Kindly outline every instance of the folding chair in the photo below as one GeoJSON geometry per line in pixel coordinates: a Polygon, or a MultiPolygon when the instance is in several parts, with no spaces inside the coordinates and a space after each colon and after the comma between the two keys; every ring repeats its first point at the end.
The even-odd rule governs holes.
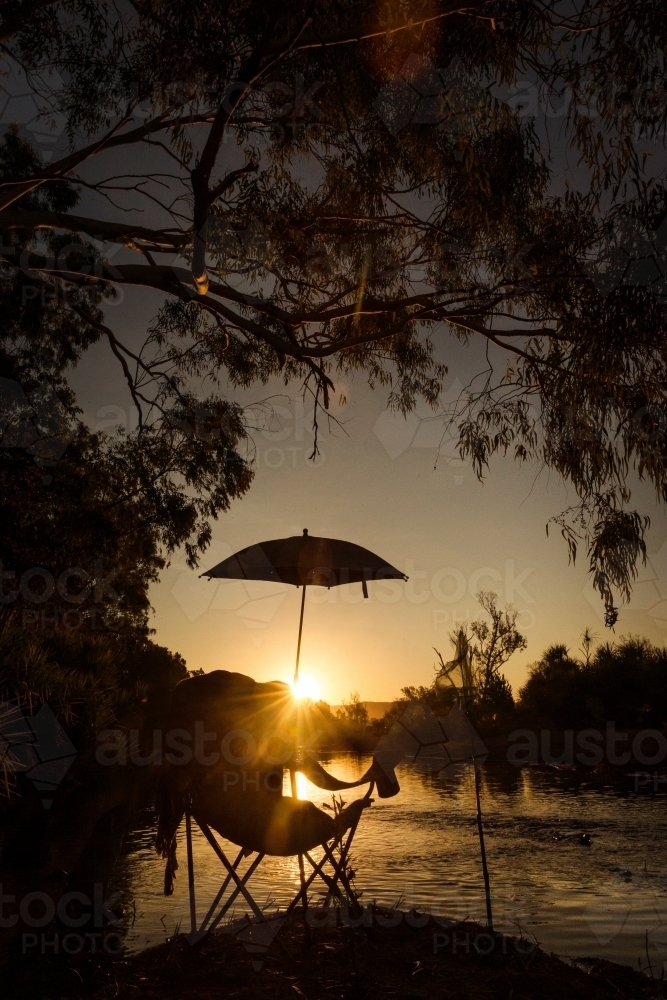
{"type": "MultiPolygon", "coordinates": [[[[184,936],[192,944],[217,931],[222,921],[239,898],[243,899],[252,913],[252,919],[246,915],[239,927],[233,927],[236,936],[252,954],[258,955],[252,962],[256,972],[262,967],[262,957],[289,916],[301,902],[307,926],[319,922],[317,917],[308,918],[308,911],[326,912],[334,900],[349,907],[351,913],[358,909],[357,898],[346,871],[347,862],[361,814],[347,831],[321,845],[322,856],[319,860],[306,850],[300,857],[300,885],[296,894],[284,910],[269,914],[262,910],[253,896],[249,883],[267,854],[240,848],[234,860],[229,859],[210,827],[204,820],[193,813],[192,804],[188,803],[185,813],[185,821],[190,919],[190,932],[184,936]],[[202,919],[198,923],[193,846],[193,822],[197,824],[224,869],[225,874],[220,887],[202,919]],[[326,891],[323,903],[315,908],[309,903],[308,891],[317,879],[324,883],[326,891]],[[245,870],[241,872],[241,864],[244,856],[250,859],[245,870]],[[311,869],[306,876],[303,859],[307,861],[311,869]]],[[[371,782],[362,800],[362,809],[370,807],[375,783],[371,782]]]]}
{"type": "Polygon", "coordinates": [[[165,754],[156,786],[156,850],[165,860],[165,895],[172,895],[177,862],[177,833],[185,817],[190,911],[189,941],[194,942],[217,930],[237,900],[244,903],[252,918],[244,923],[244,944],[266,948],[275,934],[275,920],[283,920],[301,903],[307,929],[310,889],[316,881],[325,887],[323,910],[336,901],[356,909],[356,897],[346,873],[348,857],[361,814],[370,805],[373,789],[381,799],[397,794],[400,788],[389,763],[374,759],[360,779],[345,782],[328,773],[311,752],[303,752],[301,720],[289,687],[281,682],[259,683],[244,675],[217,671],[185,679],[175,688],[165,728],[194,744],[194,753],[165,754]],[[298,857],[300,887],[281,917],[269,918],[255,901],[252,880],[266,856],[298,857]],[[196,822],[224,871],[221,885],[202,919],[197,913],[192,830],[196,822]],[[302,773],[315,786],[334,793],[354,787],[367,787],[366,795],[350,802],[333,816],[296,795],[296,772],[302,773]],[[293,795],[282,794],[285,769],[289,770],[293,795]],[[239,846],[230,858],[217,837],[239,846]],[[214,742],[221,749],[206,753],[203,742],[214,742]]]}

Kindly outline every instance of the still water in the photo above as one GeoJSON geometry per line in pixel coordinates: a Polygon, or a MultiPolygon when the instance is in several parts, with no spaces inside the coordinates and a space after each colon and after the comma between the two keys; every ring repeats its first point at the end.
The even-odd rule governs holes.
{"type": "MultiPolygon", "coordinates": [[[[535,938],[545,950],[567,957],[599,957],[651,969],[659,976],[667,959],[667,795],[635,792],[633,776],[620,776],[611,784],[586,782],[586,776],[536,767],[517,768],[488,761],[483,770],[482,798],[496,930],[535,938]],[[590,834],[590,847],[579,842],[581,833],[590,834]]],[[[363,891],[362,901],[413,907],[453,919],[472,918],[484,923],[485,907],[475,813],[474,775],[467,764],[451,770],[443,778],[407,764],[396,769],[402,792],[391,800],[378,800],[364,813],[351,851],[357,889],[363,891]]],[[[186,855],[183,826],[180,831],[179,868],[174,896],[166,898],[162,895],[163,863],[154,853],[154,816],[147,809],[127,838],[113,874],[112,891],[120,893],[115,910],[123,909],[126,947],[132,952],[161,942],[179,926],[189,931],[186,855]]],[[[273,910],[291,900],[298,887],[297,859],[266,859],[251,880],[256,900],[273,910]]],[[[195,826],[194,849],[198,913],[201,918],[222,882],[222,868],[203,836],[195,826]]],[[[322,761],[335,776],[348,780],[361,776],[370,761],[366,755],[335,753],[322,761]]],[[[300,775],[299,795],[320,804],[331,799],[300,775]]],[[[239,849],[222,842],[234,858],[239,849]]],[[[239,903],[234,915],[243,913],[246,905],[239,903]]],[[[351,789],[349,799],[359,796],[360,789],[351,789]]]]}

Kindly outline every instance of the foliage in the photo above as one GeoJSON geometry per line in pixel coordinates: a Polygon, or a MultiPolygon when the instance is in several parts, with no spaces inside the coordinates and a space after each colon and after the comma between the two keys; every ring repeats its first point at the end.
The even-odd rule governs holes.
{"type": "MultiPolygon", "coordinates": [[[[34,715],[46,702],[72,738],[78,753],[95,747],[97,734],[108,727],[150,727],[161,724],[166,715],[170,694],[176,684],[187,676],[184,659],[145,638],[134,635],[93,634],[89,632],[78,634],[60,630],[36,633],[7,621],[0,631],[0,701],[15,703],[29,715],[34,715]]],[[[8,790],[14,777],[5,758],[2,764],[2,786],[8,790]]]]}
{"type": "Polygon", "coordinates": [[[369,717],[368,712],[363,702],[361,701],[357,692],[353,692],[350,696],[349,702],[344,701],[341,708],[336,711],[336,718],[346,722],[354,726],[363,727],[369,724],[369,717]]]}
{"type": "Polygon", "coordinates": [[[528,680],[519,693],[518,712],[525,719],[565,728],[592,725],[604,728],[606,721],[637,729],[648,727],[662,728],[667,722],[667,653],[641,638],[626,637],[613,644],[605,643],[598,646],[588,664],[570,655],[564,644],[549,647],[539,662],[531,667],[528,680]]]}
{"type": "Polygon", "coordinates": [[[513,608],[507,606],[503,612],[497,606],[497,594],[490,592],[481,592],[477,594],[478,602],[491,620],[490,625],[484,618],[473,620],[469,626],[474,641],[469,641],[469,651],[474,667],[475,685],[478,699],[482,702],[492,702],[499,697],[507,699],[507,693],[509,688],[509,700],[511,705],[511,690],[500,672],[501,668],[515,652],[525,649],[527,645],[525,637],[520,634],[516,626],[518,614],[513,608]]]}
{"type": "MultiPolygon", "coordinates": [[[[665,264],[667,206],[661,176],[647,173],[644,141],[662,147],[667,104],[661,95],[667,27],[658,0],[586,0],[564,15],[559,6],[526,0],[440,10],[418,0],[379,5],[363,0],[270,6],[247,0],[225,5],[140,0],[129,19],[100,0],[48,0],[35,4],[8,3],[0,27],[6,51],[44,87],[51,68],[63,84],[50,95],[52,114],[61,115],[70,148],[46,164],[13,130],[6,133],[0,155],[0,230],[2,234],[2,364],[17,381],[48,375],[66,396],[65,373],[95,342],[103,343],[125,379],[141,418],[134,438],[106,445],[112,463],[145,461],[148,480],[165,465],[166,519],[155,552],[185,538],[192,562],[209,538],[203,521],[226,507],[211,480],[229,471],[177,430],[199,401],[218,423],[227,413],[222,389],[280,377],[300,380],[326,410],[336,374],[362,372],[370,384],[387,387],[390,404],[405,413],[421,398],[436,407],[451,339],[485,345],[487,359],[456,417],[462,451],[482,477],[498,452],[551,468],[575,488],[577,503],[556,519],[574,559],[583,544],[611,625],[618,595],[626,599],[645,549],[646,518],[632,508],[632,477],[648,479],[660,500],[667,498],[665,314],[659,288],[623,280],[602,295],[591,278],[591,261],[601,260],[622,229],[655,234],[655,254],[665,264]],[[500,96],[528,71],[550,105],[570,100],[563,136],[580,158],[583,183],[578,192],[555,182],[562,165],[539,143],[534,121],[500,96]],[[126,287],[161,293],[163,303],[138,352],[107,322],[114,289],[126,287]],[[429,102],[426,116],[415,113],[420,93],[429,102]],[[133,161],[119,177],[117,153],[133,161]],[[182,468],[171,455],[190,450],[182,468]]],[[[226,496],[239,495],[250,481],[239,469],[225,486],[226,496]]],[[[148,554],[148,575],[158,569],[157,555],[148,554]]]]}
{"type": "Polygon", "coordinates": [[[515,706],[511,688],[501,669],[515,651],[526,649],[527,643],[516,627],[517,613],[513,608],[507,606],[503,612],[497,606],[497,594],[490,592],[479,592],[476,599],[491,620],[477,619],[470,623],[470,636],[465,628],[451,634],[451,640],[455,647],[455,658],[446,664],[440,652],[436,651],[439,661],[434,688],[441,698],[452,700],[460,698],[471,714],[480,719],[488,715],[492,718],[510,714],[515,706]],[[460,671],[459,684],[454,683],[456,670],[460,671]]]}
{"type": "MultiPolygon", "coordinates": [[[[53,401],[62,412],[57,432],[67,448],[57,462],[41,459],[34,448],[10,447],[13,442],[23,443],[28,419],[24,410],[5,412],[0,424],[1,457],[0,468],[0,613],[19,613],[31,624],[63,618],[77,628],[130,628],[146,633],[149,605],[147,592],[171,552],[183,545],[190,565],[195,565],[198,551],[206,547],[211,535],[211,522],[248,488],[252,472],[236,449],[245,434],[238,408],[221,400],[217,405],[215,434],[196,434],[193,410],[179,410],[169,427],[114,437],[91,433],[76,417],[72,404],[59,393],[53,401]],[[22,575],[38,568],[59,583],[54,590],[38,578],[32,583],[22,575]]],[[[22,368],[21,383],[29,392],[34,379],[22,368]]],[[[48,430],[37,439],[48,455],[48,430]]],[[[0,373],[9,371],[0,358],[0,373]]],[[[20,387],[17,379],[3,383],[20,387]]],[[[12,364],[9,375],[19,374],[12,364]]]]}

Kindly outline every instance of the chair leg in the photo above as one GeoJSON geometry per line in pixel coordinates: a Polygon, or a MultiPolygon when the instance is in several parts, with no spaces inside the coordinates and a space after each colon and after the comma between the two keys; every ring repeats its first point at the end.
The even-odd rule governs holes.
{"type": "MultiPolygon", "coordinates": [[[[350,830],[347,838],[341,849],[341,855],[339,861],[336,861],[331,848],[323,844],[325,854],[330,853],[330,861],[334,870],[334,883],[340,878],[352,903],[354,897],[349,882],[344,874],[345,870],[345,865],[353,839],[357,828],[358,820],[350,830]]],[[[330,895],[328,894],[325,900],[325,906],[327,906],[330,900],[330,895]]]]}
{"type": "MultiPolygon", "coordinates": [[[[327,860],[332,861],[332,857],[325,850],[325,855],[320,862],[316,862],[307,851],[305,856],[314,870],[314,875],[318,875],[325,883],[329,890],[329,894],[335,895],[337,899],[341,900],[342,898],[340,891],[337,886],[335,877],[329,876],[323,869],[323,865],[327,860]]],[[[336,869],[335,859],[333,865],[335,873],[336,869]]]]}
{"type": "MultiPolygon", "coordinates": [[[[336,882],[340,880],[346,892],[350,909],[356,911],[360,908],[356,896],[344,869],[345,860],[347,855],[342,855],[338,862],[332,852],[328,845],[323,845],[327,859],[329,860],[334,870],[333,889],[339,894],[336,882]]],[[[325,900],[325,907],[328,905],[329,899],[333,893],[331,888],[325,900]]]]}
{"type": "Polygon", "coordinates": [[[313,859],[307,851],[305,855],[313,869],[310,881],[317,875],[327,884],[328,891],[324,905],[326,909],[332,896],[338,900],[342,903],[342,895],[336,883],[340,880],[346,892],[350,906],[356,908],[357,902],[353,889],[343,867],[346,854],[339,860],[336,859],[331,846],[326,843],[322,845],[324,856],[319,863],[313,859]],[[328,875],[324,870],[324,865],[327,861],[331,864],[333,871],[333,876],[328,875]]]}
{"type": "MultiPolygon", "coordinates": [[[[217,927],[223,917],[229,910],[236,899],[244,890],[245,886],[265,855],[258,855],[251,864],[246,872],[219,912],[209,928],[209,933],[212,933],[217,927]]],[[[259,911],[262,919],[265,919],[264,915],[259,911]]]]}
{"type": "MultiPolygon", "coordinates": [[[[220,847],[207,824],[203,822],[199,822],[199,826],[214,850],[219,859],[236,884],[237,888],[243,896],[257,918],[261,920],[265,919],[264,915],[257,905],[255,901],[246,888],[244,880],[241,880],[220,847]]],[[[264,855],[260,853],[253,863],[256,866],[263,859],[264,855]]]]}
{"type": "Polygon", "coordinates": [[[193,854],[192,853],[192,818],[189,811],[186,815],[186,839],[188,851],[188,874],[190,901],[191,933],[201,935],[212,932],[239,895],[243,894],[256,916],[263,919],[263,915],[245,887],[264,855],[259,853],[240,880],[236,871],[244,853],[242,848],[231,865],[206,824],[200,823],[200,827],[227,871],[226,877],[202,922],[201,927],[197,928],[195,898],[193,854]],[[210,927],[207,926],[215,910],[232,880],[236,883],[236,887],[222,907],[210,927]]]}
{"type": "Polygon", "coordinates": [[[197,929],[195,889],[192,836],[191,817],[190,811],[188,808],[185,815],[186,825],[186,841],[187,853],[188,875],[188,882],[190,913],[191,933],[195,933],[197,929]]]}
{"type": "MultiPolygon", "coordinates": [[[[209,921],[212,917],[219,903],[232,880],[232,876],[228,873],[221,887],[210,906],[208,911],[201,925],[200,931],[205,930],[209,921]]],[[[236,870],[243,856],[244,852],[242,848],[231,866],[236,870]]]]}
{"type": "Polygon", "coordinates": [[[302,904],[303,908],[304,922],[307,918],[308,901],[303,854],[299,854],[298,858],[300,878],[302,904]]]}
{"type": "MultiPolygon", "coordinates": [[[[285,916],[289,915],[296,907],[301,899],[301,892],[300,890],[285,910],[285,916]]],[[[305,889],[308,889],[314,880],[318,873],[316,869],[305,880],[305,889]]]]}
{"type": "MultiPolygon", "coordinates": [[[[259,908],[246,887],[248,882],[265,856],[259,852],[240,878],[237,870],[245,851],[241,849],[232,864],[227,858],[207,824],[197,820],[200,828],[227,872],[226,876],[199,928],[196,925],[196,914],[194,890],[194,868],[192,852],[192,820],[197,818],[186,812],[186,838],[188,846],[188,865],[190,900],[191,932],[186,937],[193,944],[215,931],[222,919],[239,895],[243,895],[258,921],[270,926],[271,922],[259,908]],[[216,909],[233,880],[235,887],[221,907],[214,919],[210,921],[216,909]]],[[[290,962],[294,960],[284,942],[278,938],[278,942],[290,962]]],[[[285,918],[286,914],[281,916],[279,925],[270,936],[272,940],[285,918]]],[[[257,951],[257,947],[253,948],[253,943],[244,942],[253,955],[257,951]]],[[[258,972],[262,962],[254,959],[253,966],[258,972]]],[[[260,946],[259,951],[266,950],[260,946]]]]}

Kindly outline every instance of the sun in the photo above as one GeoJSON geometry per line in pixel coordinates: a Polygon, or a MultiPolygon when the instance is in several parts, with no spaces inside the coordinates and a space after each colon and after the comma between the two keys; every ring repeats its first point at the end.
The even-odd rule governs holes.
{"type": "Polygon", "coordinates": [[[298,700],[305,700],[318,701],[321,695],[321,685],[312,675],[306,674],[301,674],[297,682],[291,684],[293,696],[298,700]]]}

